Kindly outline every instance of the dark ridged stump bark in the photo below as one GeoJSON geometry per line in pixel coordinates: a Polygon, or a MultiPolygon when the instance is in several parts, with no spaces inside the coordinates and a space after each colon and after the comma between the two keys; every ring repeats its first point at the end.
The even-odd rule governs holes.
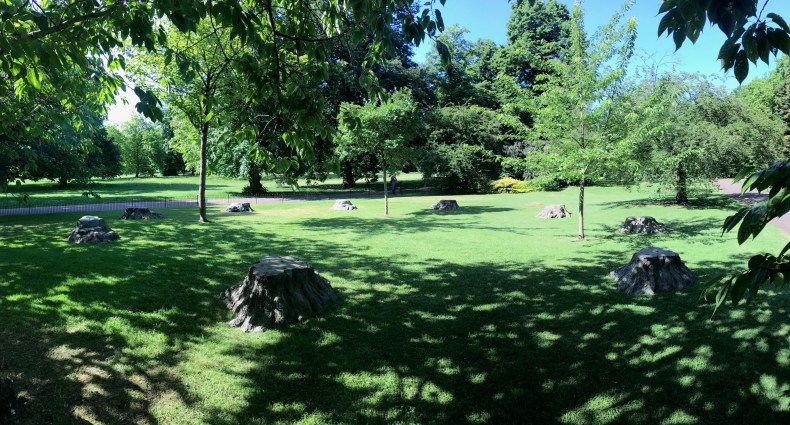
{"type": "Polygon", "coordinates": [[[222,297],[227,307],[232,310],[233,316],[229,323],[232,327],[239,327],[246,332],[261,332],[268,329],[281,329],[293,323],[302,321],[319,315],[325,311],[338,298],[328,280],[319,275],[309,263],[289,256],[265,256],[253,265],[243,281],[223,292],[222,297]]]}
{"type": "Polygon", "coordinates": [[[646,248],[635,253],[629,263],[615,270],[611,274],[617,285],[617,289],[622,292],[633,295],[654,295],[658,293],[665,293],[684,288],[694,282],[695,278],[692,273],[681,260],[679,255],[672,251],[659,248],[646,248]]]}
{"type": "Polygon", "coordinates": [[[152,211],[148,208],[130,207],[131,208],[126,208],[125,213],[121,217],[121,219],[128,220],[140,220],[157,219],[161,219],[164,217],[160,214],[152,211]]]}
{"type": "Polygon", "coordinates": [[[631,234],[640,233],[648,233],[646,234],[671,232],[670,228],[663,224],[658,222],[655,218],[648,216],[633,216],[631,217],[627,217],[623,225],[618,230],[618,232],[631,234]]]}
{"type": "Polygon", "coordinates": [[[432,209],[437,210],[454,210],[459,208],[459,206],[456,200],[441,200],[436,203],[432,205],[432,209]]]}

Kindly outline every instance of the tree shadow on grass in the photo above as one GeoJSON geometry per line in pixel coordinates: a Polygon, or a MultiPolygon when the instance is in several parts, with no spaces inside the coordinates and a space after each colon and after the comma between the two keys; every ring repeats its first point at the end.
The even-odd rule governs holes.
{"type": "Polygon", "coordinates": [[[644,198],[602,203],[600,206],[606,209],[621,208],[631,208],[661,206],[670,207],[675,207],[693,210],[719,209],[726,210],[736,210],[744,206],[732,197],[722,194],[713,194],[710,195],[691,198],[689,203],[685,204],[679,204],[675,202],[673,198],[644,198]]]}
{"type": "MultiPolygon", "coordinates": [[[[391,262],[357,246],[332,243],[310,236],[319,229],[314,220],[295,223],[303,237],[288,237],[238,226],[238,216],[215,216],[211,226],[183,225],[193,217],[190,211],[159,222],[110,222],[123,236],[117,244],[83,247],[62,243],[74,220],[69,216],[37,218],[43,225],[0,228],[0,255],[13,273],[0,284],[0,347],[18,386],[29,393],[30,402],[8,423],[159,423],[165,410],[169,421],[225,424],[311,420],[316,422],[369,423],[582,423],[737,422],[786,423],[790,372],[783,364],[787,327],[775,318],[786,317],[790,307],[786,298],[767,294],[745,309],[721,311],[711,319],[711,305],[698,305],[699,285],[668,296],[634,298],[617,292],[607,273],[628,260],[621,250],[599,250],[590,255],[568,256],[556,265],[533,260],[517,264],[453,261],[405,256],[391,262]],[[333,283],[343,297],[323,317],[266,335],[244,334],[223,324],[228,315],[218,298],[219,292],[238,281],[257,256],[287,254],[310,260],[333,283]],[[208,388],[194,388],[181,373],[198,353],[207,362],[190,366],[207,372],[208,388]],[[215,400],[218,393],[232,393],[225,402],[215,400]]],[[[727,270],[738,258],[688,264],[700,278],[727,270]]],[[[347,231],[382,234],[392,230],[386,226],[360,226],[360,220],[343,218],[347,231]]],[[[327,220],[318,224],[333,226],[339,222],[327,220]]]]}
{"type": "MultiPolygon", "coordinates": [[[[246,408],[229,417],[226,412],[216,411],[210,423],[233,423],[257,421],[291,422],[308,417],[319,422],[366,423],[449,423],[472,422],[511,423],[654,423],[682,419],[689,422],[732,423],[747,419],[765,423],[783,423],[787,412],[774,412],[778,405],[787,408],[787,398],[780,403],[755,393],[754,385],[788,389],[789,371],[776,367],[774,354],[785,346],[782,338],[771,338],[767,320],[788,313],[787,302],[775,298],[727,317],[725,311],[710,321],[711,306],[697,304],[698,287],[667,296],[634,298],[614,291],[612,281],[605,277],[620,253],[602,253],[602,266],[579,259],[568,259],[576,268],[550,269],[537,263],[506,267],[499,264],[424,264],[425,275],[389,267],[379,282],[387,288],[358,289],[323,317],[278,334],[277,341],[254,350],[229,347],[217,354],[245,359],[257,365],[243,374],[247,382],[266,384],[252,385],[246,408]],[[762,335],[757,351],[749,344],[751,331],[762,335]]],[[[370,272],[370,259],[360,255],[344,258],[343,264],[328,265],[327,272],[336,275],[370,272]]]]}
{"type": "Polygon", "coordinates": [[[517,211],[513,208],[482,206],[462,206],[457,209],[451,210],[438,210],[430,209],[420,210],[409,213],[410,216],[415,216],[450,215],[479,215],[491,213],[506,212],[517,211]]]}
{"type": "Polygon", "coordinates": [[[624,243],[631,247],[639,249],[650,246],[667,246],[669,250],[676,241],[691,240],[698,243],[706,244],[719,243],[725,238],[732,238],[727,235],[722,235],[718,229],[721,225],[721,220],[710,218],[696,218],[696,219],[680,221],[671,220],[659,221],[671,228],[670,232],[647,234],[630,234],[617,232],[621,225],[614,226],[610,225],[599,225],[599,229],[603,230],[603,235],[597,237],[600,239],[613,242],[624,243]]]}

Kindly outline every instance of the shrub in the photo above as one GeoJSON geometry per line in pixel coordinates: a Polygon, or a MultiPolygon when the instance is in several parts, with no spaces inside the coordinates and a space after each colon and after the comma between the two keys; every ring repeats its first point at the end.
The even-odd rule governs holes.
{"type": "Polygon", "coordinates": [[[499,193],[527,193],[535,191],[535,190],[529,183],[509,177],[505,177],[491,183],[491,191],[499,193]]]}
{"type": "Polygon", "coordinates": [[[257,196],[262,195],[268,192],[268,191],[265,186],[260,185],[257,187],[253,187],[252,185],[248,185],[244,187],[243,187],[241,191],[242,195],[249,196],[257,196]]]}
{"type": "Polygon", "coordinates": [[[490,181],[501,174],[501,166],[499,158],[490,151],[480,146],[464,145],[434,145],[426,150],[419,164],[421,170],[427,182],[443,191],[467,193],[472,192],[487,192],[490,187],[490,181]]]}
{"type": "Polygon", "coordinates": [[[555,178],[547,176],[540,176],[532,179],[526,182],[529,186],[538,191],[558,191],[562,189],[562,185],[560,181],[555,178]]]}

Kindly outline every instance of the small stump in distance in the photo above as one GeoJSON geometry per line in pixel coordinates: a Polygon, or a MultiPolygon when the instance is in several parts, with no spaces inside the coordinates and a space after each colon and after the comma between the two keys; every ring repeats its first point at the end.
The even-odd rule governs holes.
{"type": "Polygon", "coordinates": [[[75,228],[67,239],[67,241],[79,244],[90,243],[103,243],[118,240],[120,237],[118,233],[109,228],[102,218],[95,216],[84,216],[79,219],[75,228]]]}
{"type": "Polygon", "coordinates": [[[288,256],[265,256],[252,266],[243,281],[222,293],[222,298],[228,308],[232,310],[233,316],[228,325],[239,328],[246,332],[261,332],[272,328],[281,329],[293,323],[302,321],[319,315],[325,311],[338,298],[328,280],[319,275],[307,262],[288,256]]]}
{"type": "Polygon", "coordinates": [[[356,210],[357,208],[356,206],[352,204],[350,200],[336,200],[332,208],[332,210],[356,210]]]}
{"type": "Polygon", "coordinates": [[[622,292],[633,295],[652,295],[671,292],[684,288],[694,282],[695,278],[692,273],[681,260],[678,254],[669,250],[651,247],[642,249],[633,255],[629,263],[615,270],[611,274],[617,285],[617,289],[622,292]]]}
{"type": "Polygon", "coordinates": [[[551,218],[562,218],[569,217],[571,214],[566,208],[564,204],[558,204],[556,205],[548,205],[535,217],[547,219],[551,218]]]}
{"type": "Polygon", "coordinates": [[[153,219],[161,219],[164,217],[160,214],[152,211],[148,208],[130,207],[131,208],[126,208],[125,212],[120,219],[131,220],[137,220],[144,219],[142,220],[153,219]]]}
{"type": "Polygon", "coordinates": [[[672,232],[670,227],[658,222],[655,218],[648,216],[636,216],[626,218],[625,222],[618,230],[618,232],[631,234],[640,233],[647,233],[645,234],[672,232]]]}
{"type": "Polygon", "coordinates": [[[456,200],[441,200],[435,204],[432,205],[432,209],[437,210],[454,210],[459,208],[459,206],[456,200]]]}
{"type": "Polygon", "coordinates": [[[234,203],[224,209],[224,212],[238,213],[239,212],[251,212],[255,211],[251,208],[250,203],[234,203]]]}

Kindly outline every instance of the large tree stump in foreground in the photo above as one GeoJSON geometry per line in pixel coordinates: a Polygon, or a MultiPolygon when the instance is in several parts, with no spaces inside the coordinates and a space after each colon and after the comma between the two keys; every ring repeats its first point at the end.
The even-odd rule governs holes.
{"type": "Polygon", "coordinates": [[[352,204],[350,200],[340,199],[342,200],[336,200],[332,208],[334,210],[356,210],[357,208],[356,206],[352,204]]]}
{"type": "Polygon", "coordinates": [[[634,254],[629,263],[615,270],[611,274],[617,285],[617,289],[622,292],[633,295],[651,295],[670,292],[684,288],[694,282],[695,278],[692,273],[681,260],[679,255],[672,251],[653,247],[643,249],[634,254]]]}
{"type": "Polygon", "coordinates": [[[298,322],[317,316],[326,310],[331,303],[337,300],[337,296],[328,281],[317,273],[309,263],[289,256],[265,256],[253,265],[243,281],[223,292],[222,297],[227,307],[232,310],[233,316],[229,323],[232,327],[239,327],[246,332],[259,332],[274,328],[281,329],[293,323],[298,322]]]}
{"type": "Polygon", "coordinates": [[[17,400],[17,393],[8,379],[0,378],[0,423],[6,417],[10,415],[14,412],[14,405],[17,400]]]}
{"type": "Polygon", "coordinates": [[[224,209],[224,212],[231,212],[235,213],[240,212],[252,212],[254,211],[251,206],[250,203],[234,203],[224,209]]]}
{"type": "Polygon", "coordinates": [[[161,219],[164,217],[160,214],[152,211],[148,208],[134,207],[129,207],[131,208],[126,208],[125,212],[120,219],[131,220],[138,220],[157,219],[161,219]]]}
{"type": "Polygon", "coordinates": [[[539,218],[543,218],[547,219],[552,218],[562,218],[569,217],[571,214],[566,208],[564,204],[560,204],[556,205],[548,205],[535,217],[539,218]]]}
{"type": "Polygon", "coordinates": [[[667,226],[658,222],[655,218],[648,216],[636,216],[634,217],[627,217],[623,225],[618,230],[618,232],[623,233],[635,234],[636,233],[645,233],[649,234],[656,233],[670,232],[672,230],[667,226]]]}
{"type": "Polygon", "coordinates": [[[120,238],[118,233],[109,228],[102,218],[95,216],[84,216],[79,219],[75,228],[67,239],[67,241],[79,244],[88,243],[101,243],[114,241],[120,238]]]}
{"type": "Polygon", "coordinates": [[[456,200],[441,200],[435,204],[432,205],[432,209],[437,210],[454,210],[459,208],[459,206],[456,200]]]}

